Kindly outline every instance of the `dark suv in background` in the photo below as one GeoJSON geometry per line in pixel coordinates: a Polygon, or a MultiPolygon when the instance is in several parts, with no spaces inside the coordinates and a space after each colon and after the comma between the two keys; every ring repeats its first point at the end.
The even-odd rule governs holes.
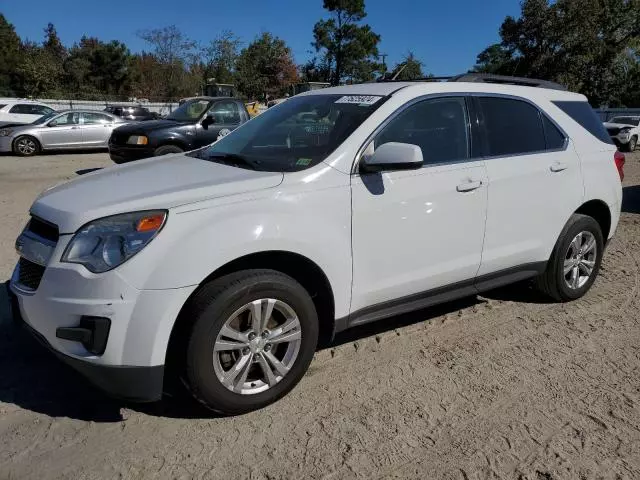
{"type": "Polygon", "coordinates": [[[110,158],[117,164],[150,157],[192,150],[211,144],[250,119],[245,105],[241,100],[225,97],[195,97],[186,101],[164,119],[131,124],[114,129],[109,141],[110,158]]]}
{"type": "Polygon", "coordinates": [[[152,120],[160,118],[156,112],[152,112],[148,109],[144,107],[121,106],[114,105],[105,107],[104,111],[110,113],[126,120],[139,121],[152,120]]]}

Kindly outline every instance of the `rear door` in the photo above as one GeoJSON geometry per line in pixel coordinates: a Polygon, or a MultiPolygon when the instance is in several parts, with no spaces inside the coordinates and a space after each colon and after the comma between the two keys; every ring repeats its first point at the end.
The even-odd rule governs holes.
{"type": "Polygon", "coordinates": [[[114,124],[114,120],[111,116],[98,112],[83,112],[81,128],[82,132],[82,145],[88,147],[106,147],[114,124]]]}
{"type": "Polygon", "coordinates": [[[80,128],[80,112],[69,112],[60,115],[54,118],[47,124],[46,128],[43,128],[39,131],[42,142],[44,148],[77,148],[82,147],[82,132],[80,128]]]}
{"type": "Polygon", "coordinates": [[[582,203],[583,187],[579,160],[566,134],[545,114],[537,106],[522,98],[484,95],[474,97],[480,129],[483,134],[487,173],[489,179],[487,221],[480,276],[516,267],[528,269],[542,268],[549,257],[562,229],[575,209],[582,203]]]}

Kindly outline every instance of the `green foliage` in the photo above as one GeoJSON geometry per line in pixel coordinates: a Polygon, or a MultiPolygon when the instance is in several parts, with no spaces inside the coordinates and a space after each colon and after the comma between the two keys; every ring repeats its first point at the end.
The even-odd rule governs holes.
{"type": "Polygon", "coordinates": [[[397,80],[408,81],[426,77],[422,69],[423,64],[415,56],[413,52],[409,52],[402,62],[396,65],[388,76],[390,78],[394,78],[397,80]]]}
{"type": "Polygon", "coordinates": [[[17,72],[20,77],[22,86],[22,91],[28,96],[41,96],[48,93],[55,93],[59,87],[63,71],[62,66],[58,60],[52,53],[36,44],[30,43],[26,43],[21,49],[21,60],[17,67],[17,72]]]}
{"type": "Polygon", "coordinates": [[[323,6],[330,14],[330,18],[326,20],[321,20],[316,23],[313,30],[314,38],[313,46],[322,56],[322,64],[329,66],[330,72],[329,80],[334,86],[346,81],[365,81],[373,79],[376,73],[381,72],[382,67],[377,61],[380,36],[374,32],[368,24],[359,24],[366,16],[364,0],[324,0],[323,6]]]}
{"type": "Polygon", "coordinates": [[[489,47],[479,54],[475,71],[540,78],[558,81],[586,95],[593,105],[626,106],[638,105],[635,94],[640,88],[638,81],[640,24],[640,0],[558,0],[552,3],[547,0],[523,0],[520,18],[506,17],[500,29],[501,43],[489,47]]]}
{"type": "Polygon", "coordinates": [[[17,68],[20,62],[21,42],[12,24],[8,23],[4,15],[0,13],[0,95],[5,96],[16,95],[19,81],[17,73],[17,68]]]}
{"type": "Polygon", "coordinates": [[[217,83],[234,83],[234,76],[236,63],[242,42],[233,32],[227,30],[210,42],[210,44],[202,50],[204,65],[204,78],[205,82],[212,78],[217,83]]]}
{"type": "Polygon", "coordinates": [[[237,85],[240,91],[250,99],[264,99],[277,97],[286,93],[291,85],[298,81],[298,75],[291,51],[284,41],[266,32],[258,37],[241,51],[236,63],[237,79],[237,85]]]}

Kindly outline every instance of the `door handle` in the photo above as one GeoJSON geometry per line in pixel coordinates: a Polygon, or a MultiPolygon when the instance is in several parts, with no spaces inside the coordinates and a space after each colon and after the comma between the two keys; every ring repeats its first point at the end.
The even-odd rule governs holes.
{"type": "Polygon", "coordinates": [[[468,182],[461,184],[460,184],[455,188],[459,192],[467,192],[475,190],[481,187],[482,185],[482,181],[468,181],[468,182]]]}
{"type": "Polygon", "coordinates": [[[567,169],[568,167],[567,163],[561,162],[555,162],[550,166],[550,170],[555,173],[556,172],[560,172],[567,169]]]}

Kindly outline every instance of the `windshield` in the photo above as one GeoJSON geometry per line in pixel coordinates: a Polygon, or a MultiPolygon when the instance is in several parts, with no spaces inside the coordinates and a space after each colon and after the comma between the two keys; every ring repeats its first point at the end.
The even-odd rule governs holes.
{"type": "Polygon", "coordinates": [[[60,114],[60,112],[54,111],[41,117],[33,122],[31,124],[36,125],[43,124],[60,114]]]}
{"type": "Polygon", "coordinates": [[[320,163],[331,153],[384,102],[385,98],[380,96],[346,95],[334,95],[318,94],[291,98],[285,102],[264,112],[233,133],[222,138],[211,146],[194,152],[189,155],[199,158],[226,163],[230,161],[234,165],[266,171],[290,172],[304,170],[320,163]]]}
{"type": "Polygon", "coordinates": [[[637,126],[640,125],[640,117],[614,117],[610,122],[612,123],[625,124],[637,126]]]}
{"type": "Polygon", "coordinates": [[[177,108],[176,110],[166,117],[167,119],[182,122],[194,122],[198,120],[209,107],[211,103],[209,100],[197,99],[187,101],[177,108]]]}

